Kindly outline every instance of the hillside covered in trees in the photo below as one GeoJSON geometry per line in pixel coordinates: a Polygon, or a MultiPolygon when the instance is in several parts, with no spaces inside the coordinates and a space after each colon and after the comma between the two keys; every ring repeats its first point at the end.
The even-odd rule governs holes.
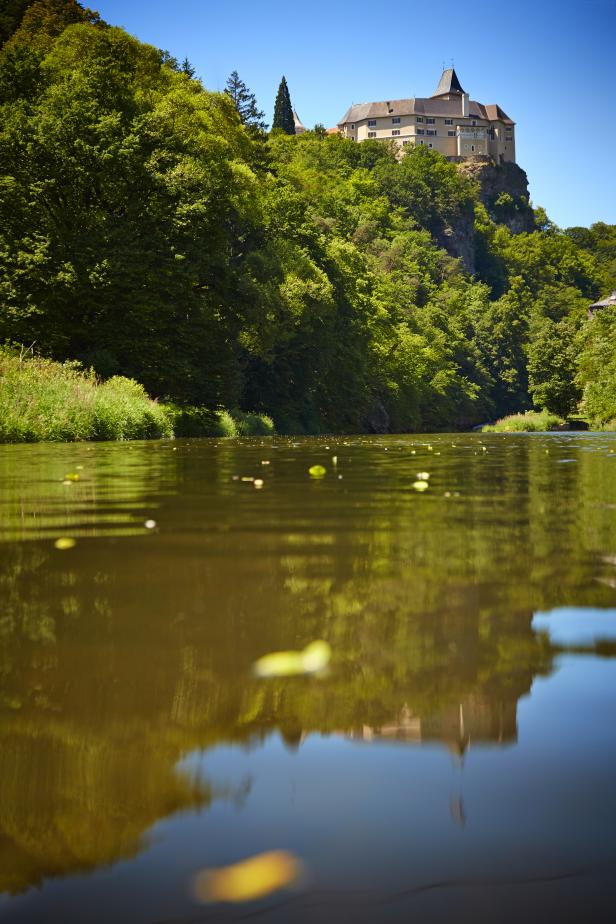
{"type": "Polygon", "coordinates": [[[600,224],[561,231],[539,209],[530,214],[528,202],[504,193],[488,205],[473,175],[425,148],[397,157],[383,142],[354,143],[318,130],[298,136],[274,129],[268,136],[253,98],[248,107],[257,124],[246,124],[232,95],[208,92],[189,66],[109,25],[73,0],[12,1],[0,20],[0,342],[30,346],[49,359],[77,361],[103,379],[119,375],[136,379],[156,399],[211,410],[230,408],[270,415],[281,433],[460,429],[535,406],[562,416],[583,412],[593,425],[606,426],[616,418],[616,308],[588,320],[587,306],[616,287],[616,227],[600,224]],[[460,240],[473,252],[472,266],[461,256],[460,240]]]}

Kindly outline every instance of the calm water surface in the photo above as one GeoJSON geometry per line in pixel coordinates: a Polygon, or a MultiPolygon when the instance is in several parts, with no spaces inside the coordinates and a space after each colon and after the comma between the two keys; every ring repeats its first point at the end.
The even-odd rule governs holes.
{"type": "Polygon", "coordinates": [[[191,924],[252,918],[278,922],[481,921],[614,921],[616,891],[616,434],[488,435],[171,443],[0,447],[0,921],[191,924]],[[292,852],[306,870],[293,889],[240,905],[198,903],[193,887],[195,873],[276,848],[292,852]],[[327,675],[260,680],[250,670],[265,652],[301,648],[314,639],[327,639],[334,653],[327,675]],[[432,476],[423,495],[411,488],[420,470],[432,476]],[[74,549],[59,551],[53,541],[65,535],[77,539],[74,549]],[[323,480],[310,479],[307,469],[317,463],[328,468],[323,480]],[[80,481],[62,485],[66,473],[79,473],[80,481]],[[241,476],[263,478],[260,491],[241,476]]]}

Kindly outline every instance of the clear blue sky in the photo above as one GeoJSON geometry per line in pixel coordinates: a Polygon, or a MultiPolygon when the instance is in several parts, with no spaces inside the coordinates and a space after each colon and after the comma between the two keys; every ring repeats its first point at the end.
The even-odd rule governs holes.
{"type": "Polygon", "coordinates": [[[454,63],[463,87],[478,101],[498,104],[516,121],[517,161],[528,173],[533,204],[544,206],[559,226],[588,225],[599,220],[616,224],[616,70],[614,48],[616,37],[616,0],[512,0],[508,5],[495,0],[387,0],[176,0],[87,0],[109,23],[121,26],[142,40],[166,49],[181,60],[187,55],[207,89],[223,90],[227,76],[234,68],[255,94],[269,121],[281,74],[286,76],[294,106],[307,128],[318,122],[334,126],[352,102],[430,95],[435,90],[443,62],[454,63]]]}

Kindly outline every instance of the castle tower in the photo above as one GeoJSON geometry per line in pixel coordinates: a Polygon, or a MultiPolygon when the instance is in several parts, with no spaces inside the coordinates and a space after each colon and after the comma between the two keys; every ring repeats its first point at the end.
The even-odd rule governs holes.
{"type": "Polygon", "coordinates": [[[293,115],[295,127],[295,133],[296,135],[304,133],[307,130],[299,118],[299,117],[295,109],[293,109],[293,115]]]}

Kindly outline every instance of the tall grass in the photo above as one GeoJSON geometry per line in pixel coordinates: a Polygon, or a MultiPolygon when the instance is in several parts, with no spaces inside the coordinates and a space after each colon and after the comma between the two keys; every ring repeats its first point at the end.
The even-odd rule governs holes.
{"type": "Polygon", "coordinates": [[[562,429],[565,425],[565,421],[556,415],[545,410],[539,412],[531,411],[506,417],[498,421],[493,425],[484,426],[482,432],[538,432],[562,429]]]}
{"type": "Polygon", "coordinates": [[[101,383],[92,373],[82,371],[77,363],[59,363],[6,348],[0,348],[0,442],[66,441],[85,440],[120,440],[165,437],[173,436],[171,420],[164,407],[148,397],[142,386],[133,380],[117,376],[101,383]]]}

